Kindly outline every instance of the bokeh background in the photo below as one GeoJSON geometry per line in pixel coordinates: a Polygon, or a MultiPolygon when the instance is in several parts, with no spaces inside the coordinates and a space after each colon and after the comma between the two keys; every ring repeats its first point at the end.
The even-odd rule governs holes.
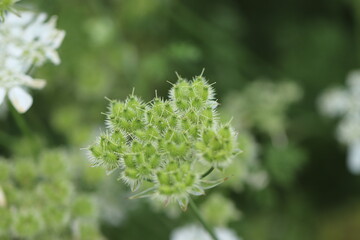
{"type": "MultiPolygon", "coordinates": [[[[14,156],[37,154],[45,148],[63,148],[75,151],[87,146],[104,126],[104,113],[108,102],[104,98],[123,99],[135,89],[135,93],[148,102],[156,93],[165,98],[171,85],[166,81],[175,82],[177,78],[175,72],[189,79],[205,70],[204,75],[214,85],[220,104],[220,110],[227,120],[233,116],[232,123],[239,131],[239,136],[248,133],[256,144],[256,164],[266,175],[265,183],[248,184],[250,176],[237,179],[239,187],[220,187],[210,191],[209,196],[216,192],[230,200],[241,214],[224,224],[233,229],[245,240],[301,240],[305,239],[324,240],[354,240],[360,238],[360,177],[350,173],[346,167],[347,148],[336,140],[335,131],[338,120],[326,118],[319,113],[318,98],[328,88],[344,85],[347,74],[358,67],[360,62],[360,2],[356,0],[305,1],[301,0],[246,1],[134,0],[32,0],[24,0],[21,7],[58,16],[58,28],[66,30],[66,37],[59,51],[62,62],[58,67],[48,64],[34,72],[35,77],[47,79],[47,87],[41,91],[34,91],[34,105],[23,117],[32,131],[31,141],[22,133],[11,115],[4,115],[0,121],[1,131],[1,155],[10,159],[14,156]],[[291,83],[291,88],[275,89],[283,83],[291,83]]],[[[103,235],[109,239],[167,239],[174,228],[193,221],[193,216],[187,212],[179,214],[172,214],[145,200],[127,200],[128,191],[114,176],[112,180],[111,192],[108,197],[120,214],[106,217],[100,222],[103,235]]],[[[203,203],[208,196],[198,198],[199,205],[203,203]]],[[[86,162],[86,156],[78,156],[86,162]]]]}

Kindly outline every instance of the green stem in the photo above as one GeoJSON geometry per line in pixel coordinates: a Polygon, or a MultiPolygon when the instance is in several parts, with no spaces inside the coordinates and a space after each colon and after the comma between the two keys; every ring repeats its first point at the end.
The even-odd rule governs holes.
{"type": "Polygon", "coordinates": [[[31,136],[31,132],[22,116],[18,113],[14,107],[10,104],[9,109],[10,107],[10,111],[12,115],[12,116],[21,132],[25,135],[29,137],[31,136]]]}
{"type": "MultiPolygon", "coordinates": [[[[32,132],[28,126],[24,118],[18,113],[14,107],[10,104],[10,110],[11,114],[22,134],[26,137],[31,141],[34,142],[36,141],[35,137],[32,133],[32,132]]],[[[35,157],[37,157],[39,152],[39,148],[37,147],[33,147],[31,151],[32,151],[32,155],[35,157]]]]}
{"type": "Polygon", "coordinates": [[[12,136],[5,133],[1,131],[0,132],[0,144],[6,147],[10,146],[14,141],[14,138],[12,136]]]}
{"type": "Polygon", "coordinates": [[[211,167],[209,170],[202,175],[201,174],[201,179],[204,178],[210,174],[214,169],[214,167],[211,167]]]}
{"type": "Polygon", "coordinates": [[[197,219],[199,220],[202,225],[209,234],[213,240],[218,240],[218,239],[215,234],[213,230],[205,221],[201,215],[199,210],[193,200],[190,197],[189,203],[192,210],[197,219]]]}

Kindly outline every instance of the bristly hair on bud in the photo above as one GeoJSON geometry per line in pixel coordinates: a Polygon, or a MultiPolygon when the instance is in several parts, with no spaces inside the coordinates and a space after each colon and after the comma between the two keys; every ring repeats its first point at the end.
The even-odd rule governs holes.
{"type": "Polygon", "coordinates": [[[189,81],[177,74],[178,78],[177,83],[171,83],[172,87],[169,92],[169,100],[164,100],[156,95],[154,99],[146,103],[132,93],[125,101],[109,100],[108,112],[105,114],[107,131],[99,136],[96,142],[87,148],[93,165],[104,167],[108,173],[118,169],[120,173],[120,179],[134,191],[142,189],[131,198],[153,197],[164,201],[165,205],[172,201],[177,202],[184,211],[187,207],[190,195],[203,195],[205,190],[213,187],[225,181],[226,177],[214,181],[204,180],[204,173],[211,169],[222,169],[227,167],[233,158],[239,151],[235,133],[229,124],[221,124],[216,108],[218,104],[215,98],[215,91],[202,74],[189,81]]]}
{"type": "Polygon", "coordinates": [[[5,16],[7,12],[10,12],[17,15],[20,15],[16,9],[15,4],[21,0],[0,0],[0,23],[4,21],[5,20],[5,16]]]}

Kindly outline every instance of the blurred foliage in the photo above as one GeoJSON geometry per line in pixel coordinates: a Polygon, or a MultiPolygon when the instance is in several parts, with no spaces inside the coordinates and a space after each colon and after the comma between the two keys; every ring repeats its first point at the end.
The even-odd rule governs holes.
{"type": "Polygon", "coordinates": [[[201,211],[203,216],[208,222],[210,224],[214,226],[224,226],[228,225],[228,223],[232,221],[237,220],[240,218],[240,214],[239,210],[237,210],[233,202],[225,197],[218,193],[211,194],[202,205],[201,211]]]}
{"type": "MultiPolygon", "coordinates": [[[[4,202],[0,208],[2,217],[0,229],[0,236],[11,239],[19,238],[26,239],[103,239],[99,230],[99,224],[97,219],[98,213],[98,208],[95,202],[95,197],[94,192],[85,191],[82,187],[88,180],[89,172],[84,172],[85,168],[80,169],[83,171],[76,171],[77,162],[77,155],[70,155],[63,150],[49,150],[43,151],[39,157],[35,159],[31,158],[26,159],[21,157],[15,157],[11,159],[2,159],[0,163],[2,169],[0,177],[1,181],[0,184],[3,194],[4,202]],[[88,229],[91,229],[92,234],[88,235],[88,229]]],[[[98,174],[95,172],[89,175],[98,174]]]]}
{"type": "MultiPolygon", "coordinates": [[[[360,66],[360,4],[358,0],[306,1],[299,0],[251,1],[196,1],[156,0],[151,2],[143,0],[120,1],[112,0],[91,0],[85,3],[79,0],[27,1],[23,0],[20,7],[59,16],[58,28],[66,30],[66,37],[59,53],[63,63],[59,66],[47,65],[33,73],[36,77],[47,79],[48,83],[43,91],[34,93],[34,105],[23,117],[32,135],[24,137],[13,116],[2,113],[0,121],[0,154],[8,158],[6,164],[14,165],[17,157],[32,159],[48,148],[61,146],[78,148],[87,146],[89,140],[96,136],[105,117],[98,114],[106,108],[105,96],[114,99],[123,99],[135,87],[135,93],[149,100],[156,89],[158,96],[165,97],[170,86],[163,81],[176,81],[175,71],[186,77],[198,74],[205,68],[205,73],[217,89],[220,106],[238,126],[240,147],[244,151],[235,162],[230,178],[218,191],[243,214],[240,220],[224,221],[244,239],[295,240],[312,239],[319,240],[359,238],[360,179],[346,170],[346,150],[337,143],[333,133],[337,121],[323,117],[317,112],[316,100],[325,88],[342,85],[348,72],[360,66]],[[283,100],[288,91],[271,89],[284,83],[289,84],[288,78],[301,89],[303,97],[291,105],[282,105],[275,113],[268,97],[283,100]],[[264,93],[253,79],[270,79],[265,87],[270,93],[264,93]],[[238,108],[237,99],[248,95],[248,100],[238,108]],[[245,133],[249,136],[247,141],[240,139],[245,133]],[[244,111],[249,118],[242,119],[244,111]]],[[[169,214],[156,211],[153,206],[140,200],[127,200],[128,194],[114,184],[107,183],[100,194],[108,199],[100,205],[107,207],[102,223],[102,232],[109,239],[168,239],[172,230],[192,220],[192,216],[187,212],[169,220],[169,214]],[[122,206],[115,211],[115,205],[122,206]]],[[[18,171],[10,171],[28,179],[33,179],[32,167],[20,166],[18,171]]],[[[99,181],[95,174],[89,178],[88,190],[94,188],[93,184],[99,181]]],[[[215,192],[210,192],[208,196],[197,200],[204,207],[215,192]]],[[[6,174],[5,166],[0,165],[0,178],[6,174]]],[[[2,216],[0,224],[7,224],[2,216]]],[[[90,229],[80,224],[79,229],[90,229]]],[[[25,213],[19,221],[28,217],[25,213]]],[[[37,220],[32,221],[36,229],[37,220]]]]}
{"type": "Polygon", "coordinates": [[[302,167],[304,163],[305,157],[304,152],[300,148],[293,146],[289,145],[285,147],[276,148],[271,146],[267,148],[264,154],[265,156],[265,164],[270,174],[278,185],[286,187],[290,187],[293,183],[296,178],[297,173],[302,167]]]}
{"type": "Polygon", "coordinates": [[[285,133],[287,123],[286,116],[286,111],[292,103],[299,101],[301,94],[301,88],[296,84],[290,81],[282,82],[277,84],[264,80],[259,80],[253,82],[245,88],[242,92],[230,94],[227,98],[224,104],[224,110],[230,114],[238,126],[239,129],[255,129],[273,138],[273,144],[280,144],[280,135],[285,133]]]}

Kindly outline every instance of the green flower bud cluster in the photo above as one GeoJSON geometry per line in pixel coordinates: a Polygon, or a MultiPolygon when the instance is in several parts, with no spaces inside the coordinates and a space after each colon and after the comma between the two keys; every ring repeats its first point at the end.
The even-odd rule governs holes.
{"type": "Polygon", "coordinates": [[[31,159],[15,158],[8,160],[0,158],[0,240],[3,237],[13,239],[103,239],[99,231],[99,227],[97,221],[97,206],[93,195],[89,192],[80,191],[81,182],[77,173],[73,169],[74,159],[63,151],[59,150],[49,150],[44,152],[37,158],[31,159]],[[94,233],[91,238],[80,229],[91,228],[94,233]]]}
{"type": "Polygon", "coordinates": [[[227,226],[230,222],[235,221],[240,219],[241,215],[240,211],[236,207],[233,201],[229,199],[218,193],[213,193],[202,203],[200,209],[202,214],[209,224],[213,226],[227,226]]]}
{"type": "Polygon", "coordinates": [[[198,76],[189,81],[180,77],[177,82],[173,85],[169,93],[171,99],[165,100],[156,96],[150,103],[145,103],[132,94],[124,101],[110,100],[109,112],[107,114],[107,131],[100,136],[95,144],[91,145],[88,149],[94,166],[103,166],[109,173],[120,168],[121,179],[130,186],[131,190],[136,191],[140,187],[146,189],[133,197],[155,196],[167,202],[176,200],[182,208],[186,208],[190,194],[199,195],[204,193],[204,189],[212,187],[222,182],[224,178],[211,181],[204,180],[202,176],[206,170],[216,168],[222,169],[228,166],[233,158],[238,152],[235,134],[229,124],[223,124],[218,120],[216,108],[218,104],[214,97],[214,90],[202,76],[198,76]]]}
{"type": "Polygon", "coordinates": [[[232,177],[222,185],[224,187],[229,188],[234,191],[238,192],[243,191],[245,187],[248,187],[256,189],[260,189],[266,186],[268,181],[268,177],[266,172],[264,168],[259,160],[259,147],[254,138],[250,133],[243,131],[238,137],[238,143],[239,148],[243,150],[243,153],[233,160],[229,166],[222,172],[215,171],[212,175],[212,178],[216,178],[225,173],[227,175],[232,177]]]}

